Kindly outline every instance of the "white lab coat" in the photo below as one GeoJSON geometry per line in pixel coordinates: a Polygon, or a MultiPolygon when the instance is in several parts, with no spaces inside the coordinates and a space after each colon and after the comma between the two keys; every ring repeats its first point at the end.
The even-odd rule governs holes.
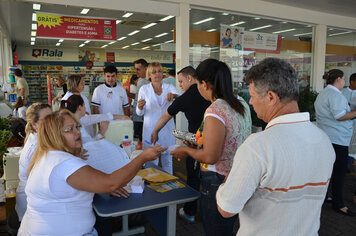
{"type": "MultiPolygon", "coordinates": [[[[155,93],[151,83],[150,84],[144,85],[140,88],[138,96],[138,101],[143,98],[146,102],[146,103],[142,111],[136,106],[136,113],[140,116],[144,115],[143,134],[143,150],[151,146],[146,142],[150,142],[152,132],[156,124],[161,117],[165,112],[172,102],[168,102],[166,99],[168,93],[176,94],[180,94],[174,86],[170,84],[162,83],[162,94],[159,96],[155,93]]],[[[167,147],[175,144],[175,138],[172,134],[172,130],[176,127],[172,118],[161,130],[159,133],[159,139],[157,143],[162,145],[162,147],[167,147]]],[[[172,174],[173,171],[172,166],[172,156],[167,152],[161,154],[162,169],[167,172],[172,174]]],[[[158,166],[158,159],[152,162],[158,166]]]]}

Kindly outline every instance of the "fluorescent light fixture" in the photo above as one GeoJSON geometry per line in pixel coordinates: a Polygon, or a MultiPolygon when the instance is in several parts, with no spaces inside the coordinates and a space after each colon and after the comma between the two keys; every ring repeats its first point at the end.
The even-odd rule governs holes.
{"type": "Polygon", "coordinates": [[[330,38],[330,36],[334,36],[346,34],[352,33],[352,31],[346,31],[348,32],[344,32],[336,33],[328,35],[330,38]]]}
{"type": "Polygon", "coordinates": [[[139,42],[135,42],[135,43],[130,44],[133,46],[140,44],[139,43],[139,42]]]}
{"type": "Polygon", "coordinates": [[[297,36],[310,35],[313,33],[311,32],[307,32],[309,33],[302,33],[293,35],[293,36],[297,36]]]}
{"type": "Polygon", "coordinates": [[[331,31],[335,29],[333,28],[329,28],[330,29],[327,29],[331,31]]]}
{"type": "Polygon", "coordinates": [[[143,40],[140,42],[146,42],[152,40],[152,38],[148,38],[148,39],[143,40]]]}
{"type": "Polygon", "coordinates": [[[313,27],[313,25],[308,25],[305,27],[313,27]]]}
{"type": "Polygon", "coordinates": [[[31,41],[33,42],[37,39],[35,37],[31,37],[31,41]]]}
{"type": "Polygon", "coordinates": [[[237,22],[230,25],[231,26],[235,26],[240,25],[246,23],[245,21],[239,21],[241,22],[237,22]]]}
{"type": "Polygon", "coordinates": [[[127,38],[128,37],[124,36],[118,39],[116,40],[119,41],[120,41],[127,38]]]}
{"type": "Polygon", "coordinates": [[[113,41],[111,42],[107,43],[110,45],[115,43],[117,41],[113,41]]]}
{"type": "Polygon", "coordinates": [[[260,20],[262,18],[257,17],[253,18],[256,20],[260,20]]]}
{"type": "Polygon", "coordinates": [[[151,46],[153,47],[160,46],[160,43],[157,44],[153,45],[151,46]]]}
{"type": "Polygon", "coordinates": [[[86,44],[90,42],[90,40],[88,40],[83,43],[86,44]]]}
{"type": "Polygon", "coordinates": [[[101,48],[104,48],[108,46],[109,45],[105,45],[101,46],[101,48]]]}
{"type": "Polygon", "coordinates": [[[124,49],[130,47],[129,45],[125,46],[121,48],[124,49]]]}
{"type": "Polygon", "coordinates": [[[288,29],[279,31],[273,32],[273,34],[277,34],[282,33],[294,31],[297,29],[294,28],[290,28],[292,29],[288,29]]]}
{"type": "Polygon", "coordinates": [[[165,41],[165,43],[170,43],[174,41],[172,40],[167,40],[169,41],[165,41]]]}
{"type": "Polygon", "coordinates": [[[41,8],[41,4],[33,4],[33,10],[40,10],[41,8]]]}
{"type": "Polygon", "coordinates": [[[131,16],[132,15],[134,14],[129,12],[125,14],[121,17],[127,18],[131,16]]]}
{"type": "Polygon", "coordinates": [[[169,34],[165,32],[165,33],[160,34],[155,36],[157,38],[167,35],[169,34]]]}
{"type": "Polygon", "coordinates": [[[32,21],[35,21],[36,23],[37,19],[36,13],[33,13],[32,16],[32,21]]]}
{"type": "Polygon", "coordinates": [[[151,27],[157,24],[158,23],[150,23],[150,24],[143,26],[142,29],[146,29],[151,27]]]}
{"type": "Polygon", "coordinates": [[[166,21],[174,17],[175,16],[168,15],[170,16],[163,17],[165,18],[160,19],[161,22],[166,21]]]}
{"type": "Polygon", "coordinates": [[[121,20],[116,20],[116,24],[118,24],[123,21],[121,20]]]}
{"type": "Polygon", "coordinates": [[[56,43],[56,46],[60,46],[62,44],[60,43],[56,43]]]}
{"type": "Polygon", "coordinates": [[[31,42],[30,45],[35,45],[35,42],[31,42]]]}
{"type": "Polygon", "coordinates": [[[272,27],[272,25],[267,25],[263,26],[251,29],[248,31],[253,31],[262,29],[272,27]]]}
{"type": "Polygon", "coordinates": [[[31,29],[33,30],[37,30],[37,23],[32,23],[32,25],[31,29]]]}
{"type": "Polygon", "coordinates": [[[283,24],[289,23],[286,21],[282,21],[284,22],[280,22],[283,24]]]}
{"type": "Polygon", "coordinates": [[[34,37],[36,36],[36,31],[31,31],[31,36],[34,37]]]}
{"type": "Polygon", "coordinates": [[[221,15],[222,15],[226,16],[230,14],[228,13],[222,13],[221,15]]]}
{"type": "Polygon", "coordinates": [[[141,31],[138,30],[136,30],[132,32],[127,35],[131,36],[141,31]]]}
{"type": "Polygon", "coordinates": [[[203,20],[193,23],[195,25],[201,24],[215,19],[216,18],[210,17],[208,18],[207,18],[203,20]]]}
{"type": "Polygon", "coordinates": [[[61,39],[57,42],[61,42],[60,43],[64,41],[64,39],[61,39]]]}
{"type": "Polygon", "coordinates": [[[143,49],[141,50],[149,49],[151,47],[147,46],[140,49],[143,49]]]}
{"type": "Polygon", "coordinates": [[[81,47],[85,46],[84,42],[83,44],[80,44],[79,47],[81,47]]]}
{"type": "Polygon", "coordinates": [[[207,30],[207,32],[212,32],[217,30],[215,29],[211,29],[207,30]]]}
{"type": "Polygon", "coordinates": [[[83,8],[81,12],[79,13],[82,14],[87,14],[90,10],[91,9],[83,8]]]}

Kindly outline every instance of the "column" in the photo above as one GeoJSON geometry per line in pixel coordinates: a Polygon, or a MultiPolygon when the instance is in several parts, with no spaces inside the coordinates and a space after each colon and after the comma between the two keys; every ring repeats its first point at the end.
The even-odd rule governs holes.
{"type": "Polygon", "coordinates": [[[319,92],[324,89],[324,81],[322,78],[324,74],[325,68],[325,62],[326,46],[327,26],[325,25],[316,25],[313,30],[313,35],[312,54],[313,64],[312,62],[313,67],[311,76],[312,80],[312,87],[314,91],[319,92]]]}

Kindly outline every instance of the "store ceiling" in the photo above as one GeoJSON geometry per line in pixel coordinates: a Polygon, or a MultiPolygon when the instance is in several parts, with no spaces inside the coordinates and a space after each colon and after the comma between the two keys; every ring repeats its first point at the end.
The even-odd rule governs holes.
{"type": "MultiPolygon", "coordinates": [[[[118,39],[125,36],[128,38],[107,46],[106,49],[121,49],[122,47],[129,46],[127,49],[135,49],[139,50],[145,47],[149,46],[149,50],[159,49],[158,44],[173,40],[173,30],[175,27],[175,17],[163,22],[159,20],[166,16],[141,13],[135,13],[131,16],[127,18],[121,17],[127,12],[121,11],[116,11],[92,9],[85,15],[80,14],[82,8],[68,6],[48,4],[42,4],[40,12],[45,12],[76,16],[99,17],[113,18],[123,21],[117,25],[118,39]],[[140,27],[156,21],[157,25],[144,30],[140,27]],[[141,30],[137,34],[130,36],[127,35],[136,30],[141,30]],[[154,36],[167,32],[168,34],[158,38],[154,36]],[[152,37],[152,40],[145,42],[141,41],[152,37]],[[137,42],[140,43],[136,45],[130,45],[137,42]]],[[[311,37],[312,27],[309,25],[293,22],[282,21],[267,19],[261,19],[257,17],[251,17],[234,14],[226,12],[218,12],[192,8],[190,14],[190,28],[196,30],[212,30],[219,31],[220,24],[230,25],[239,22],[246,22],[237,26],[250,30],[262,26],[271,25],[270,27],[257,30],[259,32],[268,33],[272,33],[285,30],[292,30],[280,34],[287,39],[299,40],[299,36],[305,38],[311,37]],[[213,16],[213,20],[200,24],[193,24],[196,22],[205,19],[213,16]]],[[[10,32],[13,41],[19,46],[30,46],[31,34],[32,14],[34,11],[31,3],[8,0],[0,0],[0,12],[5,23],[10,32]]],[[[36,38],[35,43],[36,46],[55,46],[58,41],[57,39],[46,39],[36,38]]],[[[84,41],[76,40],[64,40],[59,47],[70,47],[77,48],[84,41]]],[[[82,48],[100,48],[109,42],[91,41],[82,48]]],[[[345,32],[345,30],[329,29],[328,35],[345,32]]],[[[280,0],[264,0],[272,2],[283,2],[280,0]]],[[[352,0],[337,0],[343,2],[349,2],[352,0]]],[[[293,0],[282,1],[293,3],[293,0]]],[[[307,2],[307,0],[302,0],[299,2],[307,2]]],[[[335,0],[329,0],[330,3],[335,0]]]]}

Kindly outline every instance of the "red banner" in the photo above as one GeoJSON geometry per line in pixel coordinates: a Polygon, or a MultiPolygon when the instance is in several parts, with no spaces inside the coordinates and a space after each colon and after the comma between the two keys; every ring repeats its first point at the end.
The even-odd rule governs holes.
{"type": "Polygon", "coordinates": [[[72,39],[95,40],[117,40],[116,27],[116,21],[113,19],[108,19],[81,17],[74,17],[70,16],[58,15],[50,13],[37,13],[37,36],[40,37],[51,38],[72,39]]]}
{"type": "Polygon", "coordinates": [[[107,62],[112,63],[116,62],[115,61],[115,52],[106,52],[106,54],[107,62]]]}

